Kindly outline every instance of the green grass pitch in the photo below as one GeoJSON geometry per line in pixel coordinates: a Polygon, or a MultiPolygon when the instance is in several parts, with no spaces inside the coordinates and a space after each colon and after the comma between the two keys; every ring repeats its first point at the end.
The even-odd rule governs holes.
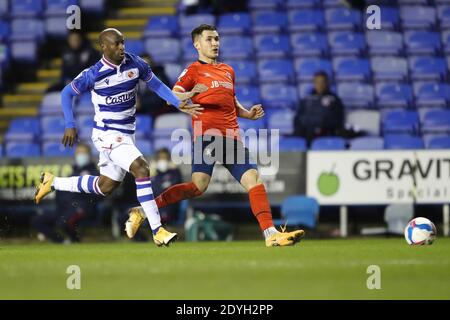
{"type": "Polygon", "coordinates": [[[263,241],[176,243],[168,248],[158,248],[151,243],[91,243],[67,246],[47,244],[0,244],[0,299],[240,299],[450,299],[450,238],[438,238],[433,246],[409,247],[402,238],[372,239],[306,240],[293,247],[265,248],[263,241]],[[81,269],[81,290],[67,290],[66,285],[67,276],[66,270],[69,265],[78,265],[81,269]],[[369,290],[366,285],[368,265],[378,265],[381,269],[381,290],[369,290]]]}

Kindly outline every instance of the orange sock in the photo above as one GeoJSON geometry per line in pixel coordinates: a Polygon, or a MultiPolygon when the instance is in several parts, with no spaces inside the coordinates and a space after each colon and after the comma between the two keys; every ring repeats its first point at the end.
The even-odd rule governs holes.
{"type": "Polygon", "coordinates": [[[252,211],[259,223],[261,230],[263,231],[268,228],[273,226],[271,210],[267,195],[265,188],[263,184],[260,184],[250,189],[248,193],[251,207],[252,211]]]}
{"type": "Polygon", "coordinates": [[[168,205],[181,201],[181,200],[193,198],[201,195],[202,193],[193,182],[188,183],[183,183],[175,185],[171,187],[166,190],[159,196],[155,200],[158,208],[162,208],[168,205]]]}

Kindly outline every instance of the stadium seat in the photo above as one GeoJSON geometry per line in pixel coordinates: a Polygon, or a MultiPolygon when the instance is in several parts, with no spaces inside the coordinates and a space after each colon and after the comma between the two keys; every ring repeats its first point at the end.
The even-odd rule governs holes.
{"type": "Polygon", "coordinates": [[[392,108],[403,107],[405,108],[411,106],[413,99],[412,90],[410,85],[405,83],[382,82],[376,84],[375,89],[376,94],[377,104],[379,108],[392,108]]]}
{"type": "Polygon", "coordinates": [[[403,37],[401,33],[397,32],[389,31],[384,31],[376,30],[374,31],[370,31],[366,33],[366,38],[369,49],[370,55],[398,55],[403,52],[403,37]]]}
{"type": "Polygon", "coordinates": [[[424,148],[424,144],[422,138],[417,136],[403,135],[386,135],[384,139],[384,148],[386,149],[393,150],[398,149],[396,150],[407,149],[405,150],[412,149],[422,149],[424,148]]]}
{"type": "Polygon", "coordinates": [[[148,155],[146,156],[152,155],[153,152],[152,145],[151,141],[143,139],[137,139],[136,142],[136,147],[137,147],[139,151],[141,151],[143,155],[148,155]]]}
{"type": "Polygon", "coordinates": [[[252,22],[250,14],[243,12],[233,13],[225,14],[220,16],[218,22],[218,29],[221,35],[240,35],[245,33],[251,30],[252,22]]]}
{"type": "Polygon", "coordinates": [[[180,141],[181,140],[172,141],[170,137],[170,136],[166,137],[158,137],[153,140],[153,150],[157,151],[163,148],[167,148],[170,151],[175,146],[181,143],[182,145],[183,150],[185,150],[188,154],[189,157],[191,153],[191,141],[184,140],[180,141]]]}
{"type": "Polygon", "coordinates": [[[38,59],[38,47],[36,42],[34,41],[16,41],[11,44],[11,55],[12,59],[17,61],[31,63],[36,63],[38,59]]]}
{"type": "Polygon", "coordinates": [[[390,110],[384,113],[382,121],[383,131],[384,134],[414,134],[418,132],[419,126],[419,117],[417,111],[394,110],[390,110]]]}
{"type": "Polygon", "coordinates": [[[329,151],[336,150],[345,150],[346,148],[346,143],[344,139],[339,137],[320,137],[313,140],[311,146],[311,150],[329,151]]]}
{"type": "Polygon", "coordinates": [[[20,41],[31,40],[40,42],[44,39],[45,33],[44,25],[42,20],[29,18],[30,19],[26,19],[22,18],[20,19],[16,19],[12,20],[11,25],[11,33],[10,40],[15,41],[20,41]]]}
{"type": "Polygon", "coordinates": [[[326,9],[325,14],[326,26],[328,30],[351,30],[359,28],[362,24],[361,13],[357,10],[350,9],[346,8],[334,8],[330,9],[326,9]]]}
{"type": "Polygon", "coordinates": [[[361,131],[369,135],[376,136],[380,136],[380,120],[381,116],[379,111],[375,110],[357,110],[346,113],[346,126],[354,130],[359,132],[361,131]]]}
{"type": "Polygon", "coordinates": [[[316,33],[297,33],[291,35],[291,39],[292,53],[295,56],[323,56],[328,54],[328,40],[324,34],[316,33]]]}
{"type": "Polygon", "coordinates": [[[314,85],[311,83],[300,83],[297,88],[298,96],[301,100],[302,99],[311,94],[314,89],[314,85]]]}
{"type": "Polygon", "coordinates": [[[64,133],[65,129],[65,124],[64,117],[60,116],[44,116],[46,117],[41,117],[40,121],[41,129],[41,138],[44,140],[53,140],[53,141],[57,140],[59,141],[62,137],[64,133]]]}
{"type": "Polygon", "coordinates": [[[182,129],[189,130],[191,121],[191,117],[185,114],[179,113],[170,113],[168,114],[163,114],[157,117],[154,122],[153,135],[154,138],[169,138],[174,130],[178,129],[182,129]]]}
{"type": "Polygon", "coordinates": [[[256,49],[258,58],[284,58],[291,50],[288,36],[282,35],[278,35],[270,34],[268,35],[257,35],[253,38],[254,46],[256,49]]]}
{"type": "Polygon", "coordinates": [[[168,63],[164,65],[164,70],[169,79],[170,83],[172,86],[177,82],[178,78],[181,74],[183,70],[183,68],[180,64],[176,63],[168,63]]]}
{"type": "Polygon", "coordinates": [[[422,30],[435,28],[436,20],[436,11],[434,7],[424,6],[400,6],[400,16],[402,21],[402,25],[403,29],[418,29],[422,30]]]}
{"type": "Polygon", "coordinates": [[[153,57],[157,62],[162,63],[175,62],[179,62],[180,50],[180,44],[178,39],[170,38],[155,39],[151,38],[145,40],[144,45],[146,53],[153,57]]]}
{"type": "Polygon", "coordinates": [[[450,86],[444,83],[424,82],[417,82],[413,84],[414,93],[416,100],[416,106],[421,107],[445,107],[449,103],[450,99],[450,86]]]}
{"type": "Polygon", "coordinates": [[[61,96],[60,92],[49,92],[51,93],[46,93],[43,98],[41,103],[39,113],[42,115],[57,114],[61,114],[62,116],[61,101],[61,96]]]}
{"type": "Polygon", "coordinates": [[[17,140],[24,141],[31,141],[38,137],[40,133],[40,126],[38,118],[32,117],[19,117],[14,119],[10,121],[9,127],[5,135],[5,140],[9,141],[14,140],[19,141],[17,140]]]}
{"type": "Polygon", "coordinates": [[[223,36],[220,40],[221,44],[220,55],[224,60],[231,59],[247,59],[253,57],[253,43],[251,37],[241,36],[223,36]]]}
{"type": "Polygon", "coordinates": [[[429,56],[421,57],[409,57],[409,67],[412,80],[435,80],[440,81],[446,79],[447,69],[447,64],[445,58],[427,57],[429,56]]]}
{"type": "Polygon", "coordinates": [[[388,6],[381,6],[380,8],[380,12],[382,12],[381,26],[381,30],[396,30],[399,28],[400,22],[400,15],[398,9],[399,8],[388,6]]]}
{"type": "Polygon", "coordinates": [[[300,137],[281,137],[279,141],[279,152],[303,152],[307,150],[307,144],[305,139],[300,137]]]}
{"type": "Polygon", "coordinates": [[[6,144],[6,157],[11,158],[18,158],[35,157],[39,157],[40,155],[40,148],[39,144],[35,143],[27,142],[10,142],[6,144]]]}
{"type": "Polygon", "coordinates": [[[258,75],[256,65],[254,61],[250,60],[236,60],[234,61],[230,61],[229,64],[232,67],[235,72],[235,78],[236,84],[247,84],[258,81],[258,75]]]}
{"type": "Polygon", "coordinates": [[[362,59],[351,57],[338,57],[333,59],[333,68],[335,73],[335,77],[337,81],[367,80],[370,76],[370,67],[368,59],[362,59]]]}
{"type": "Polygon", "coordinates": [[[441,30],[450,28],[450,3],[449,1],[449,5],[437,6],[439,20],[440,22],[440,26],[441,30]]]}
{"type": "Polygon", "coordinates": [[[428,0],[398,0],[398,4],[402,6],[405,5],[424,5],[428,4],[428,0]]]}
{"type": "Polygon", "coordinates": [[[342,7],[343,5],[342,1],[340,0],[322,0],[322,4],[324,8],[333,8],[342,7]]]}
{"type": "MultiPolygon", "coordinates": [[[[90,115],[93,119],[93,117],[95,110],[94,105],[92,104],[90,92],[85,92],[78,96],[77,99],[74,111],[78,115],[90,115]]],[[[61,113],[61,111],[58,112],[61,113]]]]}
{"type": "Polygon", "coordinates": [[[239,128],[242,130],[246,131],[249,129],[253,129],[257,131],[261,129],[265,129],[266,127],[265,119],[263,118],[257,120],[253,120],[242,118],[239,117],[238,120],[239,128]]]}
{"type": "Polygon", "coordinates": [[[267,108],[294,108],[298,103],[298,99],[295,87],[290,85],[280,84],[264,84],[260,86],[261,92],[262,104],[267,108]]]}
{"type": "Polygon", "coordinates": [[[216,25],[215,24],[215,19],[214,15],[210,14],[194,14],[192,15],[183,15],[179,16],[179,24],[180,28],[179,29],[182,35],[185,36],[190,35],[191,31],[195,28],[202,24],[216,25]]]}
{"type": "Polygon", "coordinates": [[[450,30],[445,30],[447,31],[443,31],[441,35],[443,45],[443,49],[445,53],[448,56],[450,56],[450,30]]]}
{"type": "Polygon", "coordinates": [[[136,55],[141,56],[144,54],[144,46],[143,42],[139,39],[126,39],[125,42],[125,47],[127,52],[130,52],[136,55]]]}
{"type": "Polygon", "coordinates": [[[96,14],[100,14],[104,12],[105,6],[105,0],[80,0],[80,6],[83,12],[91,13],[96,14]]]}
{"type": "Polygon", "coordinates": [[[74,154],[75,148],[65,147],[61,143],[60,141],[47,141],[43,143],[42,148],[42,155],[45,157],[72,157],[74,154]]]}
{"type": "Polygon", "coordinates": [[[372,57],[371,60],[371,66],[373,74],[375,81],[393,81],[391,80],[403,81],[407,79],[408,75],[408,64],[406,58],[394,57],[372,57]]]}
{"type": "Polygon", "coordinates": [[[9,24],[5,21],[0,21],[0,42],[6,42],[9,38],[11,32],[9,24]]]}
{"type": "Polygon", "coordinates": [[[90,140],[92,133],[93,125],[94,121],[92,116],[90,115],[78,115],[76,119],[76,124],[80,138],[80,139],[85,140],[90,140]]]}
{"type": "Polygon", "coordinates": [[[317,223],[320,207],[316,199],[314,198],[301,195],[288,196],[282,203],[281,208],[281,219],[275,219],[273,223],[276,225],[296,226],[300,226],[304,228],[313,229],[315,228],[317,223]]]}
{"type": "Polygon", "coordinates": [[[350,141],[350,150],[382,150],[384,146],[384,143],[383,138],[379,137],[357,137],[359,138],[355,138],[350,141]]]}
{"type": "Polygon", "coordinates": [[[137,139],[144,138],[142,137],[151,138],[152,126],[152,119],[150,116],[146,115],[137,115],[136,118],[136,130],[135,135],[137,139]]]}
{"type": "Polygon", "coordinates": [[[337,84],[337,93],[343,102],[344,106],[348,108],[371,108],[374,104],[374,97],[373,86],[368,84],[362,83],[349,83],[343,82],[337,84]]]}
{"type": "Polygon", "coordinates": [[[325,23],[324,15],[321,10],[295,10],[288,13],[289,24],[288,28],[290,32],[313,32],[317,31],[322,30],[325,23]]]}
{"type": "Polygon", "coordinates": [[[429,140],[425,147],[428,149],[450,149],[450,136],[436,136],[429,140]]]}
{"type": "Polygon", "coordinates": [[[283,12],[261,11],[257,11],[252,14],[253,22],[253,33],[281,33],[286,30],[288,23],[287,15],[283,12]]]}
{"type": "Polygon", "coordinates": [[[321,1],[319,0],[286,0],[286,6],[288,10],[295,9],[301,9],[318,7],[321,3],[321,1]]]}
{"type": "Polygon", "coordinates": [[[50,36],[54,38],[65,39],[68,33],[68,30],[66,26],[66,16],[50,16],[45,19],[45,31],[48,36],[50,36]]]}
{"type": "Polygon", "coordinates": [[[144,29],[143,34],[143,38],[150,37],[173,37],[178,35],[179,29],[178,20],[176,16],[166,15],[162,16],[154,16],[150,17],[144,29]]]}
{"type": "Polygon", "coordinates": [[[294,61],[294,66],[298,81],[311,81],[313,78],[315,73],[319,71],[325,71],[330,79],[330,81],[333,77],[333,71],[331,63],[329,60],[316,58],[299,58],[294,61]]]}
{"type": "Polygon", "coordinates": [[[11,14],[10,12],[11,17],[15,18],[20,17],[35,17],[40,15],[43,11],[44,6],[43,1],[44,0],[13,0],[15,1],[10,1],[11,9],[11,14]]]}
{"type": "Polygon", "coordinates": [[[443,133],[450,134],[450,110],[430,110],[429,112],[425,113],[423,121],[421,124],[422,133],[426,134],[433,133],[443,133]]]}
{"type": "Polygon", "coordinates": [[[0,2],[0,18],[5,18],[9,16],[9,1],[7,0],[3,0],[1,1],[0,2]]]}
{"type": "Polygon", "coordinates": [[[66,16],[66,11],[69,6],[74,5],[78,5],[78,0],[45,0],[46,4],[45,15],[48,16],[66,16]]]}
{"type": "Polygon", "coordinates": [[[284,4],[284,0],[263,0],[265,1],[257,0],[248,0],[248,5],[249,9],[254,10],[276,10],[282,8],[284,4]]]}
{"type": "Polygon", "coordinates": [[[255,86],[247,86],[241,85],[243,86],[237,86],[235,89],[236,96],[240,103],[248,108],[248,106],[253,106],[253,105],[261,103],[261,96],[259,87],[255,86]]]}
{"type": "Polygon", "coordinates": [[[332,32],[328,33],[328,39],[330,44],[331,50],[332,55],[358,55],[362,53],[365,49],[366,44],[364,35],[361,33],[356,33],[346,31],[342,32],[332,32]]]}
{"type": "Polygon", "coordinates": [[[276,82],[290,83],[294,81],[295,78],[294,69],[291,59],[266,59],[258,61],[258,72],[261,83],[276,82]]]}
{"type": "Polygon", "coordinates": [[[404,40],[406,48],[408,55],[416,55],[423,54],[434,55],[440,52],[441,47],[440,38],[439,34],[435,32],[419,31],[407,31],[404,35],[404,40]]]}
{"type": "Polygon", "coordinates": [[[281,111],[267,112],[267,118],[268,124],[267,129],[278,129],[281,135],[290,135],[294,133],[294,123],[295,111],[287,109],[281,111]]]}
{"type": "MultiPolygon", "coordinates": [[[[181,39],[182,57],[184,62],[185,60],[187,63],[191,63],[197,59],[198,59],[198,53],[194,46],[190,37],[185,37],[181,39]]],[[[175,62],[179,62],[177,61],[172,61],[175,62]]]]}

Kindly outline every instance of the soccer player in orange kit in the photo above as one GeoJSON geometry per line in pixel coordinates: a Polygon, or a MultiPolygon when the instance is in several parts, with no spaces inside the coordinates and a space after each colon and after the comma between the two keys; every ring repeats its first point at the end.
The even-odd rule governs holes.
{"type": "MultiPolygon", "coordinates": [[[[193,149],[192,176],[191,182],[174,185],[163,192],[156,200],[157,206],[161,208],[185,199],[190,199],[202,195],[206,190],[210,182],[215,162],[220,161],[241,184],[249,194],[251,209],[259,224],[265,238],[266,246],[283,246],[292,245],[299,241],[305,235],[303,230],[288,232],[276,230],[273,224],[271,210],[264,185],[260,181],[256,165],[251,160],[248,149],[244,146],[240,138],[237,117],[256,120],[264,116],[264,112],[260,104],[253,106],[248,110],[240,104],[236,97],[234,88],[235,74],[231,66],[217,61],[219,53],[219,34],[214,26],[203,24],[193,30],[191,34],[193,43],[199,54],[199,59],[183,71],[173,89],[174,93],[181,99],[191,98],[186,96],[194,88],[201,93],[192,97],[193,103],[200,104],[203,109],[201,113],[197,111],[180,109],[184,112],[189,113],[193,116],[194,138],[193,149]],[[241,154],[241,161],[236,161],[241,154]],[[222,146],[217,149],[213,146],[222,146]],[[233,155],[230,160],[229,154],[233,155]]],[[[127,235],[132,238],[145,218],[138,206],[131,210],[129,219],[126,224],[127,235]]]]}

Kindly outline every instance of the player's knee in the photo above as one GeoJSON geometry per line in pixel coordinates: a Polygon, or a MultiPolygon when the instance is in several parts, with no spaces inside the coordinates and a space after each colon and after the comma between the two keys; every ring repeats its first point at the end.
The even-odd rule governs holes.
{"type": "Polygon", "coordinates": [[[114,191],[115,187],[114,185],[110,184],[102,184],[104,185],[99,185],[100,190],[103,195],[107,196],[109,195],[114,191]]]}
{"type": "Polygon", "coordinates": [[[207,189],[209,184],[209,181],[193,181],[193,182],[197,188],[200,194],[197,195],[199,196],[205,192],[206,192],[207,189]]]}
{"type": "Polygon", "coordinates": [[[132,173],[133,174],[135,178],[145,178],[150,176],[150,170],[148,165],[146,164],[141,164],[141,165],[135,168],[132,173]]]}

